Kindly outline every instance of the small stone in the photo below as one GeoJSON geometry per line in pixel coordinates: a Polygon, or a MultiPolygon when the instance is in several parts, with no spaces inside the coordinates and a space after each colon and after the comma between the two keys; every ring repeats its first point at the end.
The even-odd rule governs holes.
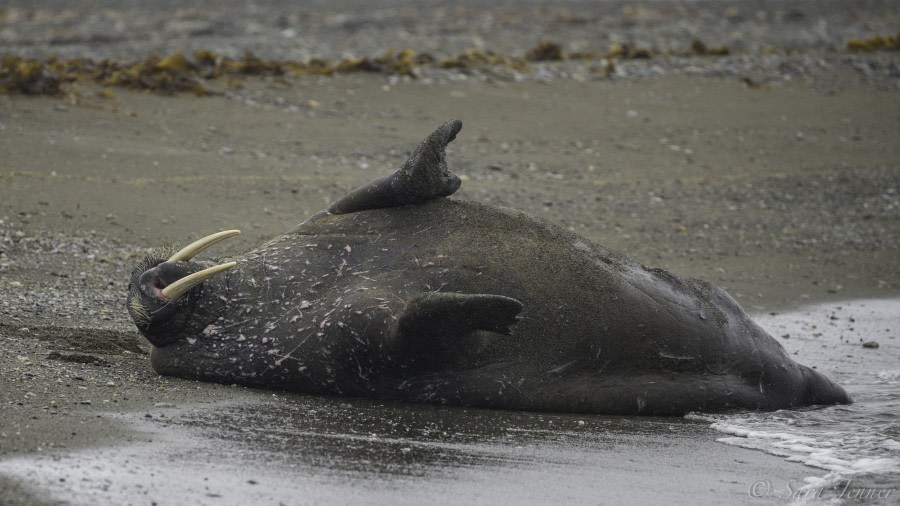
{"type": "Polygon", "coordinates": [[[865,348],[874,349],[878,349],[879,347],[879,343],[875,341],[867,341],[862,344],[862,347],[865,348]]]}
{"type": "Polygon", "coordinates": [[[86,405],[90,405],[93,403],[89,400],[83,400],[79,402],[81,403],[79,404],[86,405]]]}

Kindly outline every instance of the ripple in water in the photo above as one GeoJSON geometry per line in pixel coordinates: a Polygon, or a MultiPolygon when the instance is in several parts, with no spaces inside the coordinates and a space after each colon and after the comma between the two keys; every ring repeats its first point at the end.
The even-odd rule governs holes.
{"type": "Polygon", "coordinates": [[[826,499],[834,503],[862,500],[869,504],[893,504],[900,499],[900,354],[897,336],[900,330],[900,300],[861,300],[812,306],[790,313],[756,316],[755,320],[781,343],[805,365],[814,367],[842,385],[855,401],[852,405],[798,410],[783,410],[770,413],[742,413],[730,415],[688,415],[691,419],[711,422],[712,428],[726,434],[717,441],[731,445],[760,450],[826,471],[812,474],[802,480],[773,485],[774,490],[798,502],[826,499]]]}

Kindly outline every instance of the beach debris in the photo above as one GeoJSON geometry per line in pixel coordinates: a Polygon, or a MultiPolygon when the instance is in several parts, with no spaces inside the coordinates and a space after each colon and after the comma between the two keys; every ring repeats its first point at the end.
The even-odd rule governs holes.
{"type": "MultiPolygon", "coordinates": [[[[247,50],[242,57],[229,57],[210,50],[198,50],[189,55],[179,49],[165,56],[155,52],[136,62],[124,63],[108,59],[96,61],[82,58],[62,59],[54,56],[44,59],[34,59],[11,55],[4,56],[0,65],[0,93],[61,96],[71,94],[66,86],[73,83],[93,83],[102,86],[103,90],[95,93],[101,98],[117,98],[111,88],[119,87],[165,94],[192,93],[198,96],[223,94],[222,87],[243,88],[241,78],[252,76],[272,77],[327,76],[344,73],[365,72],[417,78],[417,69],[428,66],[444,69],[468,70],[490,67],[505,67],[520,73],[531,72],[529,64],[568,61],[587,61],[591,74],[600,77],[609,77],[616,73],[616,62],[623,60],[649,59],[661,56],[668,57],[726,56],[731,52],[726,46],[711,46],[696,37],[685,51],[660,51],[628,42],[614,43],[605,50],[583,51],[567,53],[560,42],[543,40],[520,56],[506,56],[489,50],[471,49],[441,59],[427,52],[417,52],[409,48],[398,51],[389,49],[377,57],[346,57],[340,60],[313,58],[306,61],[264,59],[247,50]]],[[[850,39],[847,48],[853,51],[872,51],[878,49],[897,49],[899,36],[875,36],[868,39],[850,39]]],[[[756,87],[757,83],[745,78],[748,87],[756,87]]]]}
{"type": "Polygon", "coordinates": [[[50,62],[43,62],[38,60],[28,59],[12,56],[5,56],[0,65],[0,93],[18,93],[32,95],[62,95],[61,87],[63,80],[59,75],[50,69],[50,62]]]}
{"type": "Polygon", "coordinates": [[[517,71],[524,72],[528,71],[528,66],[524,60],[520,58],[510,58],[499,55],[490,51],[483,51],[475,49],[471,49],[464,52],[443,60],[439,61],[439,67],[447,69],[463,69],[494,66],[507,66],[517,71]]]}
{"type": "Polygon", "coordinates": [[[863,39],[856,38],[852,38],[847,41],[847,48],[852,51],[857,52],[869,52],[881,50],[900,50],[900,29],[895,35],[881,35],[877,34],[871,37],[863,39]]]}
{"type": "Polygon", "coordinates": [[[565,60],[566,56],[564,52],[561,44],[555,42],[543,41],[527,52],[525,56],[526,60],[535,62],[544,61],[558,61],[565,60]]]}
{"type": "Polygon", "coordinates": [[[729,49],[725,46],[709,46],[699,39],[695,38],[692,42],[691,47],[685,52],[685,56],[726,56],[730,54],[729,49]]]}
{"type": "Polygon", "coordinates": [[[414,76],[414,69],[419,66],[432,64],[436,59],[428,53],[416,53],[410,49],[405,49],[395,54],[391,48],[380,57],[372,59],[368,58],[344,59],[335,66],[335,71],[340,73],[355,72],[373,72],[394,75],[405,75],[414,76]]]}

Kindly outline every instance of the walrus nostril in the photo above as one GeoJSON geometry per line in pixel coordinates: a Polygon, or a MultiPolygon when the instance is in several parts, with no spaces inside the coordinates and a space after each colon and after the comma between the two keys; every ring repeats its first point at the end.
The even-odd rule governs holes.
{"type": "Polygon", "coordinates": [[[147,297],[151,299],[166,299],[162,295],[164,290],[169,283],[164,280],[164,275],[161,271],[162,264],[146,271],[142,274],[138,283],[139,290],[147,297]]]}

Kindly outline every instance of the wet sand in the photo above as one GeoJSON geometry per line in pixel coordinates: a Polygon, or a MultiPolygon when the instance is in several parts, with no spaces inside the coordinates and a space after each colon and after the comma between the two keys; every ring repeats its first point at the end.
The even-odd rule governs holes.
{"type": "Polygon", "coordinates": [[[367,402],[291,396],[247,396],[240,392],[235,400],[182,404],[113,416],[111,420],[132,430],[127,437],[97,442],[89,448],[67,451],[63,455],[35,454],[0,460],[0,472],[23,480],[42,495],[79,504],[319,504],[549,504],[563,501],[574,504],[690,504],[707,499],[729,504],[771,504],[781,502],[789,479],[798,489],[804,477],[822,472],[769,455],[717,443],[708,423],[675,418],[640,418],[541,414],[419,406],[396,406],[367,402]],[[767,491],[753,483],[770,484],[778,490],[767,491]]]}
{"type": "MultiPolygon", "coordinates": [[[[160,459],[137,469],[164,477],[187,461],[211,480],[233,478],[235,469],[218,470],[208,462],[226,460],[240,441],[263,453],[268,446],[254,443],[252,427],[271,435],[279,414],[310,430],[301,474],[316,493],[302,502],[377,502],[403,490],[475,502],[507,497],[609,503],[726,501],[764,504],[747,493],[752,481],[810,476],[810,469],[766,454],[723,446],[708,426],[690,421],[590,418],[583,428],[577,418],[415,408],[261,392],[157,377],[150,368],[145,344],[128,320],[123,303],[130,269],[151,247],[189,241],[219,229],[238,228],[245,234],[216,248],[221,255],[240,252],[284,231],[355,186],[396,169],[422,137],[448,118],[462,118],[464,129],[448,152],[449,167],[465,179],[457,197],[511,206],[567,226],[590,239],[677,274],[704,278],[726,288],[748,311],[759,313],[820,301],[900,295],[900,180],[896,82],[868,81],[842,67],[823,67],[815,80],[780,81],[760,86],[735,76],[666,74],[640,78],[523,80],[465,78],[465,72],[429,81],[356,74],[328,78],[248,79],[221,97],[161,96],[83,84],[65,99],[0,94],[0,340],[7,351],[0,356],[0,460],[37,458],[46,463],[36,473],[37,490],[0,473],[0,496],[12,504],[108,502],[131,496],[139,504],[179,502],[151,475],[140,496],[129,480],[75,493],[80,474],[57,465],[124,465],[131,447],[153,439],[152,450],[134,456],[160,459]],[[457,469],[438,459],[431,468],[434,488],[392,488],[393,479],[412,484],[423,467],[390,467],[409,441],[452,453],[461,442],[413,434],[374,450],[363,445],[331,460],[327,434],[340,434],[338,447],[394,417],[409,431],[453,417],[476,420],[468,430],[481,461],[463,452],[457,469]],[[500,420],[513,428],[549,431],[522,446],[496,445],[490,430],[500,420]],[[249,428],[239,436],[206,438],[191,424],[199,419],[221,431],[249,428]],[[530,476],[515,490],[504,484],[510,468],[530,476]],[[187,441],[204,447],[199,457],[175,451],[187,441]],[[545,424],[551,418],[584,432],[573,435],[545,424]],[[349,410],[366,423],[342,425],[339,415],[349,410]],[[330,417],[323,426],[304,418],[312,409],[330,417]],[[487,465],[496,460],[526,461],[521,466],[487,465]],[[542,489],[540,483],[552,480],[571,486],[542,489]],[[232,414],[261,412],[262,420],[232,414]]],[[[208,503],[239,494],[243,487],[209,490],[208,503]]],[[[276,456],[265,472],[286,472],[276,456]]],[[[246,479],[265,484],[265,473],[246,479]]]]}

